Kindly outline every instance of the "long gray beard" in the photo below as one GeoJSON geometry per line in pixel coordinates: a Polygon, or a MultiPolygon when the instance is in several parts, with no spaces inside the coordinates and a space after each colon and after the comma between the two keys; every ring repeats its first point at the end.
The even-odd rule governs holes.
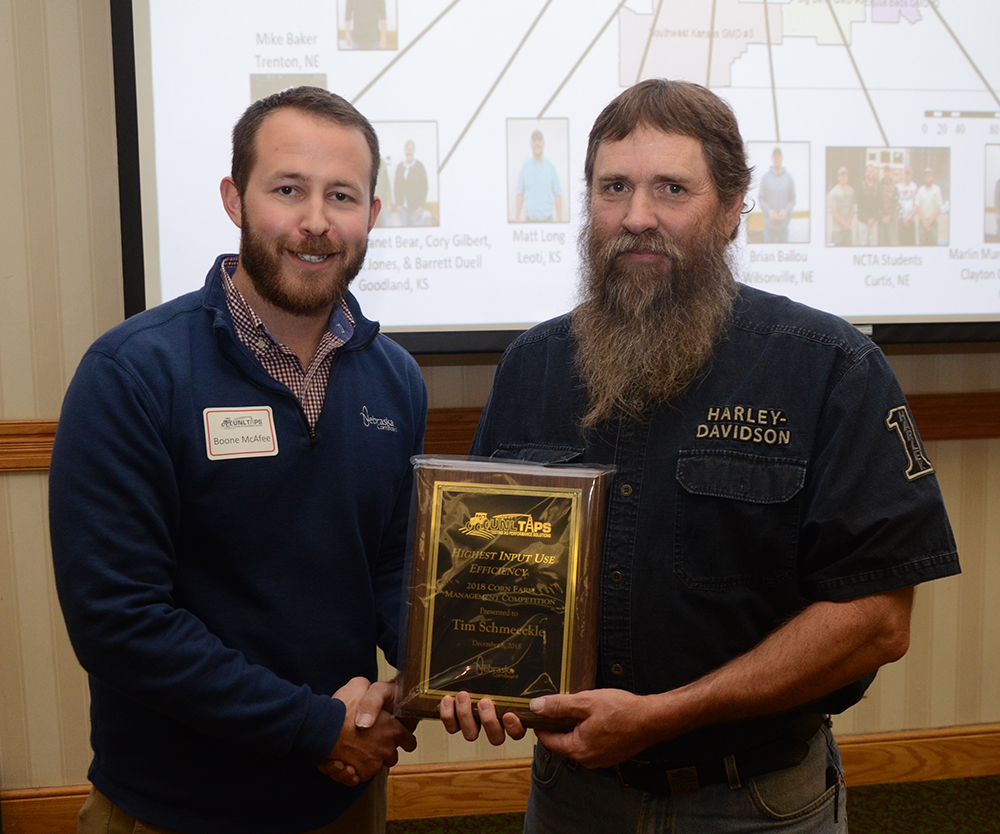
{"type": "Polygon", "coordinates": [[[653,406],[669,403],[682,395],[709,361],[730,320],[738,288],[726,255],[727,239],[712,227],[685,247],[667,240],[657,233],[639,235],[623,232],[603,243],[595,239],[592,222],[587,222],[580,241],[582,268],[581,302],[573,313],[572,331],[577,343],[577,365],[588,394],[588,409],[581,423],[587,429],[623,415],[642,420],[653,406]],[[670,263],[666,272],[654,266],[632,265],[616,256],[634,248],[669,255],[670,263]]]}

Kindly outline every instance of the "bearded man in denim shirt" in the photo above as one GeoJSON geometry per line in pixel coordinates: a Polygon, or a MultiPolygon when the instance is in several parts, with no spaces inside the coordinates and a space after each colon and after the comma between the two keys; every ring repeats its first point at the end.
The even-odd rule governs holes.
{"type": "MultiPolygon", "coordinates": [[[[838,318],[736,282],[729,257],[751,176],[734,114],[714,93],[694,84],[650,79],[626,91],[604,110],[591,132],[585,167],[589,196],[584,232],[581,302],[575,311],[529,330],[506,350],[474,441],[473,454],[540,461],[614,464],[601,569],[597,688],[533,699],[530,709],[539,716],[576,721],[569,732],[538,731],[526,832],[844,832],[847,828],[842,768],[828,718],[857,702],[881,665],[898,660],[907,651],[914,585],[960,571],[955,546],[936,480],[897,382],[878,346],[838,318]]],[[[494,745],[525,733],[517,717],[462,693],[441,703],[445,727],[473,739],[482,729],[494,745]]]]}

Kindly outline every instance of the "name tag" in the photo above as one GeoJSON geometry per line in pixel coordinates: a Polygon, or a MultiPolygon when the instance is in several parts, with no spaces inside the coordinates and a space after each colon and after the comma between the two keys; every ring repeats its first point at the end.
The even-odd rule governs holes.
{"type": "Polygon", "coordinates": [[[207,453],[209,460],[216,460],[278,455],[278,447],[272,411],[269,405],[234,409],[208,408],[203,410],[207,453]]]}

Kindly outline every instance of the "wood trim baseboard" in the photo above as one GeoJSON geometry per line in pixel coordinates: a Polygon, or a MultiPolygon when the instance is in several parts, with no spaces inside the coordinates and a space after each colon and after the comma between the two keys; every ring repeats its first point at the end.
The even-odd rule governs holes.
{"type": "Polygon", "coordinates": [[[388,819],[416,819],[510,813],[523,813],[526,807],[530,785],[530,758],[427,765],[403,765],[391,769],[388,785],[388,819]]]}
{"type": "Polygon", "coordinates": [[[877,734],[838,736],[837,741],[841,750],[847,784],[853,786],[1000,775],[1000,723],[939,729],[877,734]]]}
{"type": "MultiPolygon", "coordinates": [[[[1000,775],[1000,724],[904,732],[838,737],[848,786],[1000,775]]],[[[392,820],[524,812],[530,785],[530,759],[399,766],[390,773],[388,792],[388,817],[392,820]]],[[[76,816],[86,797],[89,786],[1,791],[3,834],[75,834],[76,816]]]]}
{"type": "MultiPolygon", "coordinates": [[[[911,410],[924,441],[1000,438],[1000,392],[963,394],[915,395],[908,398],[911,410]]],[[[0,421],[0,472],[48,470],[57,421],[0,421]]],[[[482,408],[454,408],[450,409],[431,409],[428,413],[425,451],[430,454],[449,454],[464,455],[469,451],[482,408]]]]}
{"type": "Polygon", "coordinates": [[[57,421],[8,421],[0,423],[0,471],[21,471],[48,470],[57,421]]]}
{"type": "Polygon", "coordinates": [[[426,454],[443,454],[464,455],[468,454],[483,408],[455,408],[453,409],[432,409],[428,411],[427,427],[425,435],[424,449],[426,454]]]}
{"type": "Polygon", "coordinates": [[[972,394],[954,394],[914,395],[907,398],[915,422],[924,441],[1000,438],[1000,392],[983,392],[972,394]]]}

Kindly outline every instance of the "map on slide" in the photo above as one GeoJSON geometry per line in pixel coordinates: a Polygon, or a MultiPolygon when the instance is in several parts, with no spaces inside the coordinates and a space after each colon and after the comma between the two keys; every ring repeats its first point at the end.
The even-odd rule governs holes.
{"type": "Polygon", "coordinates": [[[731,104],[738,118],[754,173],[737,252],[740,279],[862,322],[938,319],[995,319],[1000,313],[1000,127],[1000,3],[990,0],[507,0],[302,0],[294,4],[149,0],[148,34],[153,93],[151,136],[155,135],[158,264],[164,299],[194,288],[223,242],[239,240],[215,202],[214,185],[227,171],[230,127],[250,101],[294,84],[319,84],[342,94],[373,122],[382,143],[378,192],[382,207],[364,268],[351,289],[387,329],[521,328],[562,312],[573,305],[587,135],[599,111],[625,88],[645,78],[664,77],[703,83],[731,104]]]}
{"type": "Polygon", "coordinates": [[[622,11],[622,84],[633,83],[636,78],[654,76],[690,78],[692,67],[703,67],[705,86],[731,86],[731,67],[753,44],[779,49],[787,38],[803,37],[812,39],[817,46],[851,46],[853,25],[869,22],[880,24],[920,23],[929,11],[933,17],[938,11],[922,0],[849,0],[845,3],[823,0],[757,0],[719,0],[711,3],[655,2],[655,11],[642,12],[627,8],[622,11]]]}

